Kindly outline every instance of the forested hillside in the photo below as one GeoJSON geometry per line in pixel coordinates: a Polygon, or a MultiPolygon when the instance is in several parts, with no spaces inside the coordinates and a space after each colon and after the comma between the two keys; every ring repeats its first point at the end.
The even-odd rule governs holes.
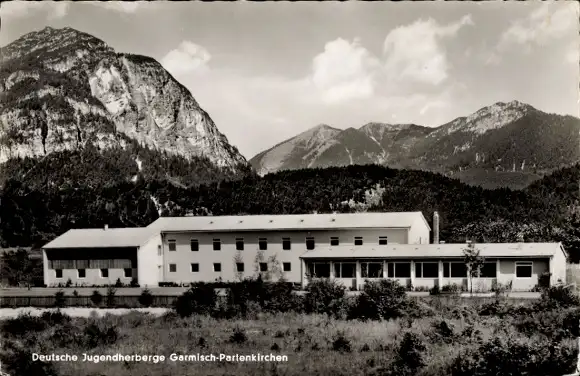
{"type": "Polygon", "coordinates": [[[563,169],[539,181],[524,191],[513,191],[508,189],[490,190],[468,186],[456,180],[428,172],[391,169],[375,165],[279,172],[262,177],[250,176],[240,180],[224,181],[189,187],[179,186],[168,180],[152,180],[141,178],[135,182],[119,181],[107,185],[89,184],[80,186],[24,183],[16,180],[8,180],[2,192],[0,211],[0,237],[3,246],[38,246],[71,228],[111,226],[115,227],[147,225],[160,215],[288,214],[295,213],[367,211],[422,211],[430,222],[433,211],[438,210],[441,216],[441,239],[450,242],[463,242],[467,238],[477,241],[564,241],[569,245],[578,241],[577,210],[579,199],[578,183],[580,176],[580,166],[563,169]]]}

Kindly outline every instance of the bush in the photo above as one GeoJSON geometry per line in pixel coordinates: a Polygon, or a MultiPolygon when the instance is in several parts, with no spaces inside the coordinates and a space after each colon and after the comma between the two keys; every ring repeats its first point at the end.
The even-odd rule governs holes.
{"type": "Polygon", "coordinates": [[[98,290],[94,290],[91,296],[90,297],[91,302],[96,306],[100,306],[103,300],[103,296],[101,294],[98,290]]]}
{"type": "Polygon", "coordinates": [[[138,302],[139,300],[139,304],[145,307],[150,307],[153,303],[154,298],[150,290],[148,289],[144,289],[139,297],[138,302]]]}
{"type": "Polygon", "coordinates": [[[96,323],[93,322],[86,326],[83,333],[84,337],[84,346],[90,349],[103,345],[105,346],[113,344],[116,342],[119,336],[117,329],[111,325],[107,325],[102,328],[96,323]]]}
{"type": "Polygon", "coordinates": [[[212,286],[204,285],[197,285],[196,287],[192,287],[176,299],[174,303],[174,309],[177,314],[182,317],[186,317],[195,314],[210,314],[215,309],[217,298],[215,290],[212,286]]]}
{"type": "Polygon", "coordinates": [[[394,361],[387,367],[382,369],[379,374],[382,376],[416,376],[426,364],[425,355],[426,347],[424,342],[416,333],[406,332],[403,337],[396,351],[396,355],[394,361]]]}
{"type": "Polygon", "coordinates": [[[58,308],[61,308],[65,306],[66,304],[66,299],[63,291],[59,291],[55,293],[55,301],[54,306],[58,308]]]}
{"type": "Polygon", "coordinates": [[[560,307],[564,308],[567,307],[576,307],[580,306],[580,299],[576,293],[568,286],[559,285],[544,289],[541,294],[541,299],[539,303],[540,307],[537,308],[542,309],[560,307]]]}
{"type": "Polygon", "coordinates": [[[130,283],[130,287],[140,287],[140,284],[139,286],[137,278],[132,278],[131,282],[130,283]]]}
{"type": "Polygon", "coordinates": [[[33,316],[29,313],[21,314],[15,318],[10,318],[2,321],[2,333],[6,335],[17,337],[24,337],[27,333],[43,331],[46,327],[46,322],[39,317],[33,316]]]}
{"type": "Polygon", "coordinates": [[[351,341],[348,339],[343,331],[339,331],[333,338],[332,347],[334,351],[345,352],[351,352],[351,341]]]}
{"type": "Polygon", "coordinates": [[[576,348],[575,342],[554,342],[522,340],[518,340],[511,337],[505,338],[495,337],[477,347],[465,351],[456,358],[451,365],[447,373],[456,376],[494,376],[498,375],[507,376],[560,376],[564,374],[573,372],[577,361],[576,348]]]}
{"type": "Polygon", "coordinates": [[[308,284],[307,291],[304,301],[304,307],[307,313],[325,313],[331,315],[337,315],[340,311],[344,303],[346,287],[333,280],[327,279],[316,279],[308,284]]]}
{"type": "Polygon", "coordinates": [[[121,281],[120,278],[118,278],[114,286],[115,287],[120,288],[124,287],[124,285],[121,281]]]}
{"type": "Polygon", "coordinates": [[[406,294],[406,289],[397,282],[390,280],[370,281],[366,280],[362,293],[358,297],[357,302],[351,317],[361,319],[371,319],[375,320],[384,319],[392,319],[405,316],[405,311],[409,304],[409,300],[406,294]]]}
{"type": "Polygon", "coordinates": [[[4,341],[0,356],[0,363],[3,367],[2,371],[3,371],[10,375],[58,376],[52,364],[41,361],[32,361],[32,351],[12,341],[4,341]]]}
{"type": "Polygon", "coordinates": [[[233,331],[232,335],[230,336],[229,341],[231,343],[241,344],[246,342],[248,338],[245,332],[242,328],[238,327],[235,327],[233,331]]]}
{"type": "Polygon", "coordinates": [[[114,287],[110,287],[107,289],[106,302],[107,307],[113,308],[115,305],[116,301],[115,297],[116,293],[116,289],[114,287]]]}

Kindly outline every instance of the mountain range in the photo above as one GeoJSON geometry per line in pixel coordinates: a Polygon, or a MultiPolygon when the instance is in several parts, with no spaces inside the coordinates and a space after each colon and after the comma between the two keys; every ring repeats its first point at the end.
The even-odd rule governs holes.
{"type": "Polygon", "coordinates": [[[208,114],[202,109],[188,90],[176,80],[155,60],[149,57],[116,52],[102,40],[71,28],[55,29],[48,27],[38,31],[29,33],[0,49],[0,163],[11,160],[28,158],[41,159],[55,154],[77,152],[92,147],[102,151],[107,150],[126,151],[125,155],[141,170],[137,148],[158,154],[160,161],[172,155],[187,164],[203,160],[209,168],[231,172],[249,168],[246,160],[218,129],[208,114]]]}
{"type": "Polygon", "coordinates": [[[282,170],[363,164],[377,164],[397,168],[426,170],[440,173],[457,178],[464,182],[489,188],[504,186],[515,188],[523,188],[538,178],[559,168],[572,165],[580,161],[580,118],[546,113],[518,101],[507,102],[499,102],[483,108],[468,116],[459,118],[438,127],[428,127],[412,124],[369,123],[359,128],[337,129],[325,124],[319,125],[263,151],[250,159],[250,163],[260,175],[282,170]]]}

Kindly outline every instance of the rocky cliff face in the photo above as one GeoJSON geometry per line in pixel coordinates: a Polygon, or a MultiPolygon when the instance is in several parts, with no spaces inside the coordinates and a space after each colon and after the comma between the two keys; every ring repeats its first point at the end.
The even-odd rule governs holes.
{"type": "Polygon", "coordinates": [[[209,116],[198,104],[187,89],[177,82],[158,62],[148,57],[117,53],[104,42],[88,34],[70,28],[58,29],[47,28],[28,34],[1,49],[0,65],[0,163],[12,157],[41,156],[60,150],[70,150],[91,144],[103,149],[124,146],[132,140],[153,149],[188,158],[205,157],[217,166],[232,170],[247,165],[246,160],[218,129],[209,116]]]}

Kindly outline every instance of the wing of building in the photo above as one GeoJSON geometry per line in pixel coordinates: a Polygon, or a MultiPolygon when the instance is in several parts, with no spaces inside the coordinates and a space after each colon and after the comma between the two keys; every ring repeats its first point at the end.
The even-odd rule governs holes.
{"type": "MultiPolygon", "coordinates": [[[[142,228],[111,228],[70,230],[43,247],[45,285],[67,284],[95,286],[115,283],[118,279],[124,283],[136,282],[141,286],[156,287],[162,282],[187,283],[203,281],[234,281],[260,274],[267,279],[283,279],[305,285],[314,278],[333,278],[351,288],[359,290],[367,279],[393,278],[406,285],[428,288],[456,283],[466,288],[469,281],[463,257],[466,244],[442,244],[438,241],[439,216],[435,212],[433,219],[434,234],[422,212],[393,212],[383,213],[175,217],[163,217],[142,228]]],[[[542,274],[549,273],[551,283],[566,280],[566,253],[560,243],[475,244],[485,261],[474,288],[489,289],[494,283],[511,284],[513,290],[530,291],[537,285],[542,274]]]]}

